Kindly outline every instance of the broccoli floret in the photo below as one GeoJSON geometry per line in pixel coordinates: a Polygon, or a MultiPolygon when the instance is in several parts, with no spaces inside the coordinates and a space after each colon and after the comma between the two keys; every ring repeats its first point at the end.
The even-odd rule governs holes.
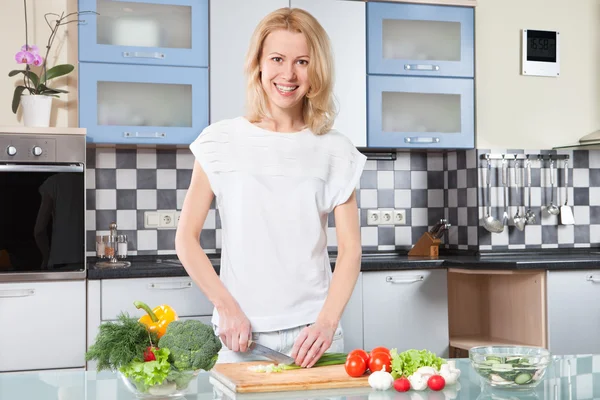
{"type": "Polygon", "coordinates": [[[218,357],[218,353],[222,346],[220,339],[215,334],[212,327],[196,320],[190,320],[182,321],[178,320],[172,322],[168,325],[165,333],[160,339],[158,343],[158,348],[167,348],[170,350],[169,361],[175,368],[181,371],[202,369],[208,371],[215,365],[218,357]]]}

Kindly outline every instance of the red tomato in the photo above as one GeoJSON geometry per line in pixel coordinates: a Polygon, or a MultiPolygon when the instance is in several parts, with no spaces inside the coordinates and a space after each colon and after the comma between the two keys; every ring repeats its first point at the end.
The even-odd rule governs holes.
{"type": "Polygon", "coordinates": [[[379,347],[377,347],[371,350],[370,355],[374,354],[378,352],[383,352],[389,355],[390,355],[390,351],[388,348],[381,346],[379,347]]]}
{"type": "Polygon", "coordinates": [[[410,390],[410,381],[406,378],[402,377],[395,380],[393,385],[395,390],[399,392],[405,392],[409,390],[410,390]]]}
{"type": "Polygon", "coordinates": [[[358,355],[354,355],[348,357],[345,364],[345,369],[348,375],[352,377],[358,377],[362,376],[365,372],[367,367],[365,361],[358,355]]]}
{"type": "Polygon", "coordinates": [[[438,391],[444,389],[445,385],[445,380],[442,376],[438,375],[432,375],[428,380],[427,384],[430,389],[434,391],[438,391]]]}
{"type": "Polygon", "coordinates": [[[382,371],[384,367],[386,372],[391,372],[391,357],[387,354],[383,352],[377,352],[371,354],[369,361],[368,367],[371,372],[382,371]]]}
{"type": "Polygon", "coordinates": [[[354,355],[358,355],[365,361],[365,365],[368,365],[369,359],[370,358],[368,353],[364,350],[360,349],[355,349],[350,352],[347,357],[348,358],[354,355]]]}

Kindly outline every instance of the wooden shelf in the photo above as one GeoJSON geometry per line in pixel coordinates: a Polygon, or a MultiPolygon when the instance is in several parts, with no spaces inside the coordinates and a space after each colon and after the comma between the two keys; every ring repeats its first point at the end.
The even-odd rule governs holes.
{"type": "Polygon", "coordinates": [[[498,346],[507,345],[522,345],[526,346],[531,344],[522,343],[501,339],[492,338],[483,336],[459,336],[455,337],[450,337],[450,346],[468,351],[470,348],[480,346],[490,346],[494,345],[498,346]]]}
{"type": "Polygon", "coordinates": [[[538,270],[519,271],[474,269],[470,270],[450,269],[448,273],[448,298],[450,346],[455,349],[467,350],[475,346],[495,344],[504,345],[528,345],[547,347],[546,290],[546,272],[538,270]]]}

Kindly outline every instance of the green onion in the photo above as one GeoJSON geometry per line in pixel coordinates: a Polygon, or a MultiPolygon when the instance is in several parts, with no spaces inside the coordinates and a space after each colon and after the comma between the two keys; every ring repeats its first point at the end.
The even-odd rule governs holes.
{"type": "MultiPolygon", "coordinates": [[[[324,353],[321,357],[312,367],[318,367],[330,365],[336,365],[345,364],[347,356],[347,353],[324,353]]],[[[299,369],[302,367],[295,364],[284,365],[282,366],[283,370],[290,370],[299,369]]]]}

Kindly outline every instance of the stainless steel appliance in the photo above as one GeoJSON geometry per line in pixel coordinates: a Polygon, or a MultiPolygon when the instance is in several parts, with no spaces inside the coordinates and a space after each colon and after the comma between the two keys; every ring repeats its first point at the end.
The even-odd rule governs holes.
{"type": "Polygon", "coordinates": [[[8,282],[77,279],[85,279],[86,273],[85,240],[85,211],[86,207],[85,184],[85,136],[74,134],[44,134],[0,133],[0,282],[8,282]]]}

